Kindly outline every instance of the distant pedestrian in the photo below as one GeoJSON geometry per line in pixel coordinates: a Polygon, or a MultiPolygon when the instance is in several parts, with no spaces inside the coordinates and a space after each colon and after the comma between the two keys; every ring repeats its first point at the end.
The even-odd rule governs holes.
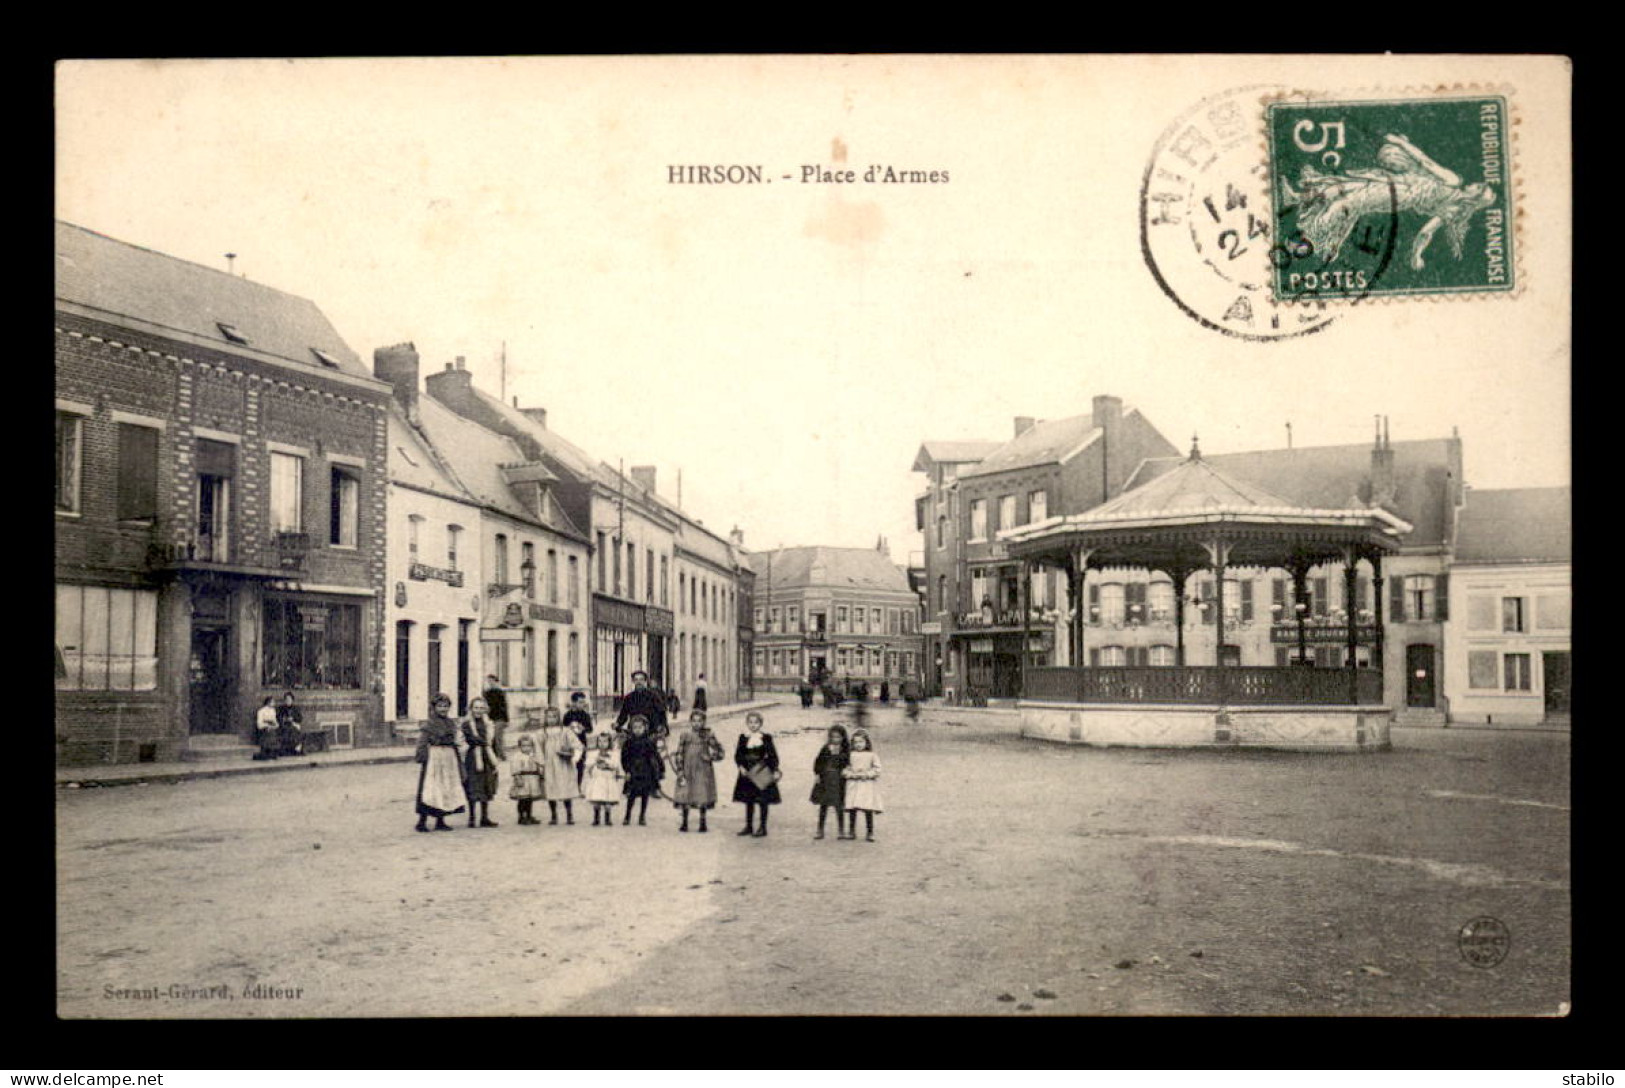
{"type": "Polygon", "coordinates": [[[442,693],[435,696],[431,705],[431,713],[420,733],[416,756],[420,769],[416,803],[418,818],[416,830],[422,832],[430,830],[426,825],[427,816],[435,816],[435,831],[455,830],[445,823],[444,816],[465,810],[466,798],[464,790],[460,730],[457,722],[450,718],[451,699],[442,693]]]}
{"type": "Polygon", "coordinates": [[[664,760],[653,738],[648,735],[648,720],[640,715],[634,715],[627,723],[628,734],[621,750],[622,767],[626,774],[623,789],[626,800],[626,809],[623,825],[630,823],[634,801],[641,801],[638,822],[640,826],[645,825],[648,798],[659,793],[661,780],[664,775],[664,760]]]}
{"type": "Polygon", "coordinates": [[[888,680],[882,680],[880,685],[878,698],[881,703],[889,703],[890,699],[890,688],[888,680]]]}
{"type": "Polygon", "coordinates": [[[517,802],[519,825],[539,825],[533,814],[534,801],[543,796],[542,777],[542,767],[537,755],[536,742],[530,734],[520,736],[517,744],[518,750],[511,762],[511,782],[509,796],[517,802]]]}
{"type": "Polygon", "coordinates": [[[254,755],[255,760],[273,760],[279,757],[280,739],[276,709],[274,705],[274,696],[265,696],[255,716],[256,735],[259,751],[254,755]]]}
{"type": "Polygon", "coordinates": [[[509,709],[505,692],[496,674],[489,674],[486,679],[486,684],[483,694],[486,701],[490,720],[505,726],[509,721],[509,709]]]}
{"type": "Polygon", "coordinates": [[[846,783],[845,801],[848,817],[848,839],[855,839],[856,813],[863,810],[866,820],[867,841],[874,842],[874,815],[882,810],[878,781],[882,768],[866,731],[858,730],[852,734],[848,766],[843,773],[846,783]]]}
{"type": "Polygon", "coordinates": [[[570,705],[563,717],[563,723],[569,728],[576,739],[581,753],[577,765],[577,778],[578,788],[582,785],[587,750],[592,746],[589,739],[594,730],[593,718],[588,708],[587,695],[581,691],[575,691],[570,698],[570,705]]]}
{"type": "Polygon", "coordinates": [[[577,747],[575,736],[563,723],[557,707],[547,707],[544,711],[544,719],[539,756],[543,772],[543,790],[550,809],[550,825],[558,824],[558,803],[563,802],[567,825],[574,825],[572,801],[582,795],[576,771],[577,747]]]}
{"type": "Polygon", "coordinates": [[[696,684],[695,696],[692,705],[693,709],[702,712],[708,710],[707,693],[707,683],[705,673],[701,672],[698,676],[696,684]]]}
{"type": "Polygon", "coordinates": [[[464,750],[464,780],[468,803],[468,827],[497,827],[497,823],[490,819],[489,804],[497,795],[498,785],[497,761],[504,759],[500,727],[488,717],[488,706],[483,698],[477,697],[469,703],[469,713],[460,726],[464,750]]]}
{"type": "Polygon", "coordinates": [[[666,706],[669,720],[675,720],[681,709],[681,703],[678,691],[675,688],[667,690],[665,694],[666,706]]]}
{"type": "Polygon", "coordinates": [[[302,715],[295,702],[295,695],[291,692],[285,692],[282,706],[277,707],[278,737],[278,747],[279,755],[291,756],[301,754],[303,740],[302,731],[302,715]]]}
{"type": "Polygon", "coordinates": [[[782,801],[777,782],[781,776],[779,759],[772,735],[763,731],[764,721],[761,714],[753,711],[746,715],[747,732],[739,736],[734,756],[739,772],[732,798],[736,802],[743,802],[746,807],[746,823],[739,835],[767,836],[769,806],[782,801]],[[760,825],[753,827],[755,811],[760,808],[760,825]]]}
{"type": "Polygon", "coordinates": [[[689,812],[692,807],[699,812],[699,832],[707,832],[707,811],[716,805],[718,796],[713,764],[725,758],[726,754],[721,744],[710,730],[704,710],[694,709],[690,716],[690,727],[678,738],[671,762],[677,776],[672,800],[682,812],[680,831],[689,831],[689,812]]]}
{"type": "Polygon", "coordinates": [[[843,775],[849,760],[849,740],[844,728],[836,724],[828,730],[826,744],[818,753],[813,768],[815,779],[810,798],[811,803],[819,805],[818,826],[814,839],[824,839],[828,811],[833,808],[837,816],[837,838],[846,838],[845,799],[845,779],[843,775]]]}
{"type": "Polygon", "coordinates": [[[798,694],[800,698],[800,702],[803,709],[811,708],[813,704],[814,689],[810,680],[804,679],[798,685],[798,694]]]}
{"type": "Polygon", "coordinates": [[[584,761],[587,767],[585,799],[593,805],[593,826],[612,826],[614,810],[622,795],[623,783],[626,775],[614,750],[612,734],[605,732],[596,735],[594,747],[584,761]]]}
{"type": "Polygon", "coordinates": [[[667,700],[658,689],[650,687],[648,673],[639,669],[632,674],[634,689],[623,696],[615,724],[617,731],[625,730],[633,716],[642,716],[645,720],[646,731],[653,740],[663,738],[668,731],[667,722],[667,700]]]}

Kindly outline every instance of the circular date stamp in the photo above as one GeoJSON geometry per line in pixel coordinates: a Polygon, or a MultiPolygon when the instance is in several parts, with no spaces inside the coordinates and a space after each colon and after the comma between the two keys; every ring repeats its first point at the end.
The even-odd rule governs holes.
{"type": "MultiPolygon", "coordinates": [[[[1264,153],[1263,100],[1280,89],[1252,85],[1204,99],[1169,126],[1157,140],[1143,178],[1139,205],[1142,256],[1164,295],[1202,326],[1241,340],[1274,341],[1311,335],[1328,327],[1338,316],[1325,300],[1312,297],[1281,300],[1275,289],[1277,271],[1310,258],[1303,238],[1283,237],[1274,216],[1270,174],[1264,153]]],[[[1372,254],[1374,264],[1386,264],[1386,253],[1372,254]]]]}
{"type": "Polygon", "coordinates": [[[1457,941],[1459,950],[1466,962],[1473,966],[1483,968],[1494,967],[1503,961],[1509,952],[1511,940],[1509,928],[1502,922],[1491,916],[1480,916],[1470,920],[1459,929],[1457,941]]]}

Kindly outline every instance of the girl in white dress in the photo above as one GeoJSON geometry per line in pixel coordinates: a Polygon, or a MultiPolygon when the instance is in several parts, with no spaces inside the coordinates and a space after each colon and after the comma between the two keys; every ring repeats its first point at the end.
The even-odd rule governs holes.
{"type": "Polygon", "coordinates": [[[612,826],[614,809],[622,795],[625,773],[621,768],[618,753],[615,752],[613,734],[605,732],[596,735],[594,746],[585,762],[585,798],[594,806],[593,826],[612,826]]]}
{"type": "Polygon", "coordinates": [[[851,735],[851,750],[848,763],[842,774],[846,781],[845,805],[847,810],[849,831],[842,837],[855,840],[856,812],[863,811],[866,819],[866,840],[874,842],[874,815],[883,810],[878,783],[881,767],[868,733],[858,729],[851,735]]]}

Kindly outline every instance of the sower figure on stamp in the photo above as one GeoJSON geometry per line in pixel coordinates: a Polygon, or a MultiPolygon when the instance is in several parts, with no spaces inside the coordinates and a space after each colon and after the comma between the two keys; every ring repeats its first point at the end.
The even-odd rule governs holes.
{"type": "Polygon", "coordinates": [[[477,697],[469,703],[469,716],[461,723],[461,734],[465,749],[464,762],[465,789],[468,797],[468,827],[497,827],[497,823],[490,819],[489,804],[497,794],[498,784],[497,761],[504,759],[500,727],[489,719],[486,699],[477,697]]]}
{"type": "Polygon", "coordinates": [[[435,831],[453,831],[445,822],[444,816],[463,811],[466,801],[464,789],[459,725],[449,717],[451,702],[450,697],[442,693],[433,698],[431,714],[420,734],[416,755],[420,769],[416,803],[418,821],[415,829],[420,832],[429,831],[425,821],[430,815],[436,818],[435,831]]]}

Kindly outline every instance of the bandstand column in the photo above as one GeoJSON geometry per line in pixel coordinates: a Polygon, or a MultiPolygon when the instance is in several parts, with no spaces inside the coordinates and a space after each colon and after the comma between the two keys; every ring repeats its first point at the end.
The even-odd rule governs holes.
{"type": "MultiPolygon", "coordinates": [[[[1373,663],[1381,678],[1384,674],[1385,661],[1384,650],[1385,639],[1384,622],[1384,606],[1385,598],[1380,553],[1373,551],[1368,557],[1372,567],[1373,610],[1376,627],[1373,654],[1373,663]]],[[[1384,679],[1383,700],[1387,700],[1386,688],[1384,679]]]]}
{"type": "Polygon", "coordinates": [[[1307,577],[1310,565],[1301,561],[1297,561],[1288,569],[1292,576],[1294,593],[1293,597],[1297,631],[1297,661],[1300,666],[1307,661],[1306,638],[1306,623],[1308,612],[1308,596],[1307,577]]]}
{"type": "Polygon", "coordinates": [[[1183,568],[1169,570],[1173,588],[1176,631],[1176,667],[1183,668],[1185,664],[1184,645],[1184,620],[1186,584],[1189,572],[1183,568]]]}
{"type": "Polygon", "coordinates": [[[1344,552],[1344,567],[1346,630],[1346,659],[1351,704],[1359,704],[1358,685],[1357,654],[1358,619],[1356,606],[1357,578],[1356,567],[1359,557],[1355,549],[1347,548],[1344,552]]]}
{"type": "Polygon", "coordinates": [[[1026,694],[1026,683],[1028,648],[1028,620],[1030,612],[1030,591],[1031,561],[1023,557],[1020,563],[1020,577],[1019,600],[1020,604],[1019,625],[1019,695],[1024,698],[1026,694]]]}

